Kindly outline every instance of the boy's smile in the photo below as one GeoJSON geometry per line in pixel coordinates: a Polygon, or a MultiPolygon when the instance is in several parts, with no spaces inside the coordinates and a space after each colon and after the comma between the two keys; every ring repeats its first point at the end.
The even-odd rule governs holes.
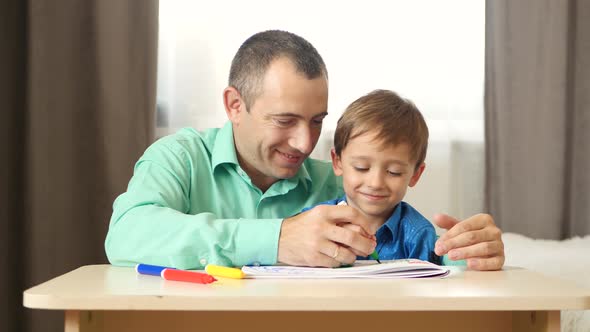
{"type": "Polygon", "coordinates": [[[403,143],[396,145],[389,145],[375,139],[375,133],[369,132],[351,139],[342,151],[340,156],[336,156],[334,150],[332,154],[333,164],[335,174],[343,177],[343,182],[348,204],[356,208],[368,217],[375,221],[375,231],[389,218],[397,204],[402,200],[405,195],[407,188],[415,185],[424,169],[424,163],[416,169],[415,161],[411,160],[410,145],[403,143]]]}

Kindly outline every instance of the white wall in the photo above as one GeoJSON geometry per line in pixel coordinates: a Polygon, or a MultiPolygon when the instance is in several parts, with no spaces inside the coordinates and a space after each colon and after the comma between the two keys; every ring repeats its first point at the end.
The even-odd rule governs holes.
{"type": "Polygon", "coordinates": [[[483,148],[464,148],[472,142],[482,147],[483,135],[484,16],[485,0],[466,0],[448,1],[426,0],[409,1],[405,0],[328,1],[302,0],[287,3],[267,0],[209,2],[199,1],[166,0],[160,2],[160,39],[158,81],[159,122],[158,135],[164,135],[186,125],[201,129],[220,126],[226,121],[221,96],[226,85],[231,60],[241,43],[252,34],[267,29],[283,29],[299,34],[315,45],[327,64],[330,80],[329,115],[326,119],[321,141],[314,156],[327,159],[333,130],[340,114],[351,101],[376,88],[391,89],[414,101],[425,116],[431,133],[426,172],[416,188],[411,190],[406,198],[428,217],[437,212],[447,212],[461,217],[473,210],[481,210],[479,201],[483,191],[483,148]]]}

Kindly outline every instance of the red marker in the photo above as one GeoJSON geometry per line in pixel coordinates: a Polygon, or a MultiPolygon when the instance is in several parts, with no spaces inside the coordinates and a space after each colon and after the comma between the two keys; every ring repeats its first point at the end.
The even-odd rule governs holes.
{"type": "Polygon", "coordinates": [[[212,276],[204,273],[182,270],[170,269],[164,269],[161,273],[161,277],[166,280],[189,282],[207,284],[208,284],[213,282],[217,280],[212,276]]]}

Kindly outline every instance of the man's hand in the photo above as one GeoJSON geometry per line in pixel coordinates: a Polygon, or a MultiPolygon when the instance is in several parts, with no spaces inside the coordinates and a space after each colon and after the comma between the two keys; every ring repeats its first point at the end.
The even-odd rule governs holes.
{"type": "Polygon", "coordinates": [[[352,264],[356,259],[357,255],[366,256],[373,252],[376,246],[375,238],[365,231],[368,227],[368,221],[355,209],[348,206],[339,206],[319,205],[310,210],[284,220],[281,227],[278,250],[278,261],[290,265],[336,267],[342,264],[352,264]]]}
{"type": "Polygon", "coordinates": [[[452,217],[443,214],[439,214],[434,216],[434,221],[439,227],[449,230],[439,238],[435,246],[435,253],[440,256],[447,254],[451,260],[467,259],[468,268],[476,270],[500,270],[505,262],[504,247],[501,236],[502,232],[495,224],[492,217],[487,214],[479,214],[471,217],[460,222],[452,217]]]}

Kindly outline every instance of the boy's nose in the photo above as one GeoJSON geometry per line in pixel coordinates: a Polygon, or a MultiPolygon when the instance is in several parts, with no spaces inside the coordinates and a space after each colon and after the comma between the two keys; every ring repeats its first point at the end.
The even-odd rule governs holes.
{"type": "Polygon", "coordinates": [[[383,179],[384,175],[379,171],[378,170],[374,170],[369,173],[368,184],[370,187],[375,188],[379,188],[381,187],[383,183],[383,179]]]}

